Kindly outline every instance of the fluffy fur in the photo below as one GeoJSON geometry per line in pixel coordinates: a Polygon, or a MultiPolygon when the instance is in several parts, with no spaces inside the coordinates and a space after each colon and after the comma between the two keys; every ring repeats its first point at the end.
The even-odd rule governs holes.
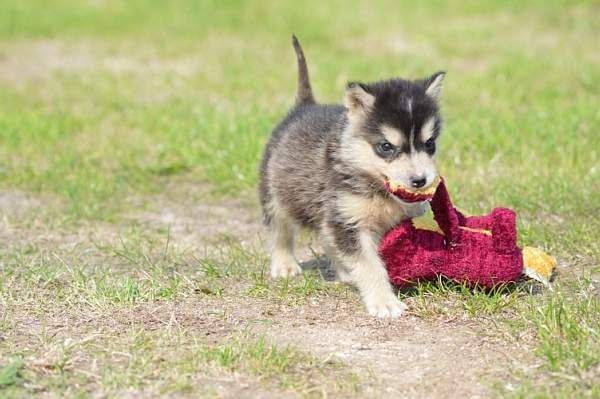
{"type": "Polygon", "coordinates": [[[386,191],[386,181],[392,181],[408,187],[422,187],[431,184],[437,176],[435,163],[436,141],[442,127],[438,106],[444,73],[439,72],[426,79],[413,81],[394,79],[369,84],[350,82],[346,88],[344,105],[316,104],[311,88],[304,54],[295,36],[293,41],[298,63],[298,91],[295,105],[274,130],[265,150],[261,167],[260,197],[264,219],[270,239],[272,277],[289,277],[302,272],[293,255],[293,241],[296,228],[301,226],[318,231],[339,278],[356,285],[370,314],[381,317],[399,317],[405,307],[393,292],[383,263],[378,253],[378,244],[383,234],[402,220],[421,214],[425,209],[422,203],[406,204],[386,191]]]}

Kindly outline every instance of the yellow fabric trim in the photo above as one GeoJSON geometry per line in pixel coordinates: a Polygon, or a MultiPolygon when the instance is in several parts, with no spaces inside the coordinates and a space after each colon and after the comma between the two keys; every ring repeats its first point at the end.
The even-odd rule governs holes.
{"type": "Polygon", "coordinates": [[[417,229],[427,230],[443,234],[443,233],[435,221],[429,217],[425,216],[420,216],[411,219],[413,226],[417,229]]]}
{"type": "MultiPolygon", "coordinates": [[[[417,217],[411,219],[412,225],[417,229],[427,230],[443,234],[442,230],[439,228],[438,224],[434,220],[429,217],[424,215],[417,217]]],[[[459,228],[468,231],[476,233],[484,234],[490,236],[492,235],[491,231],[483,229],[476,229],[463,226],[459,226],[459,228]]]]}
{"type": "Polygon", "coordinates": [[[463,226],[459,226],[460,229],[471,232],[483,234],[490,236],[492,235],[492,232],[488,230],[484,229],[481,229],[471,228],[463,226]]]}

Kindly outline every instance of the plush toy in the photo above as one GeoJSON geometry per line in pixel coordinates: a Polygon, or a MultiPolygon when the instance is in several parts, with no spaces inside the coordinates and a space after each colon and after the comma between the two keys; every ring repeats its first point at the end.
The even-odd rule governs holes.
{"type": "Polygon", "coordinates": [[[430,201],[435,223],[427,223],[426,219],[416,218],[405,220],[386,234],[382,239],[379,250],[386,265],[391,282],[398,287],[405,286],[420,280],[434,280],[439,276],[470,285],[491,288],[499,284],[517,281],[523,273],[547,285],[556,265],[556,260],[539,249],[526,247],[522,251],[517,245],[516,215],[513,210],[505,208],[495,208],[490,214],[483,216],[466,216],[453,206],[443,179],[439,178],[432,186],[425,190],[412,190],[390,183],[386,186],[389,191],[404,201],[409,202],[430,201]]]}

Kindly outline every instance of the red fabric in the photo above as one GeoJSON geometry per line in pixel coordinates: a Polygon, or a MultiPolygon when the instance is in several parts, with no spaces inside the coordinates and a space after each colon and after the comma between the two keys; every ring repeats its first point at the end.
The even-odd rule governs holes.
{"type": "Polygon", "coordinates": [[[436,221],[444,234],[414,228],[411,220],[406,220],[387,233],[380,244],[380,253],[386,265],[391,282],[396,286],[405,286],[419,280],[434,280],[440,275],[455,281],[490,288],[498,284],[516,281],[522,273],[523,263],[521,251],[516,245],[516,216],[513,210],[505,208],[496,208],[488,216],[466,217],[455,209],[452,204],[442,179],[431,201],[431,207],[436,221]],[[491,235],[462,229],[460,226],[477,229],[491,230],[491,235]]]}

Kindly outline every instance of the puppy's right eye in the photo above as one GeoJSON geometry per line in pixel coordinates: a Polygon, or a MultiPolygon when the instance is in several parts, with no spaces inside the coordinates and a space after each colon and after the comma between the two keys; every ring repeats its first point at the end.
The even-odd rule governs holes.
{"type": "Polygon", "coordinates": [[[379,143],[377,147],[377,151],[381,156],[386,157],[391,155],[395,152],[395,148],[392,144],[387,141],[382,141],[384,142],[379,143]]]}

